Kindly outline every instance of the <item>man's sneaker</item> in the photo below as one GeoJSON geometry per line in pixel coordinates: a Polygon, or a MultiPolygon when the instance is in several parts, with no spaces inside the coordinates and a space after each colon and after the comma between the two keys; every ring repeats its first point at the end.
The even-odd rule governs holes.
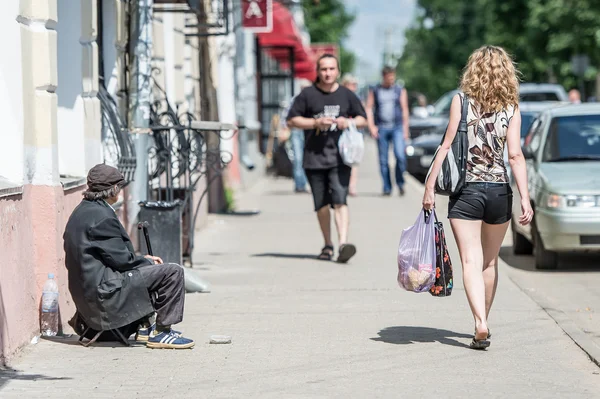
{"type": "Polygon", "coordinates": [[[172,330],[168,332],[162,332],[154,336],[150,336],[146,345],[147,347],[155,349],[184,349],[191,348],[196,344],[193,340],[186,338],[174,333],[172,330]]]}
{"type": "MultiPolygon", "coordinates": [[[[138,342],[148,342],[149,337],[157,335],[156,334],[156,325],[155,323],[150,326],[151,327],[143,328],[139,328],[134,339],[138,342]]],[[[177,335],[181,335],[183,333],[179,332],[181,331],[171,330],[171,332],[177,335]]]]}

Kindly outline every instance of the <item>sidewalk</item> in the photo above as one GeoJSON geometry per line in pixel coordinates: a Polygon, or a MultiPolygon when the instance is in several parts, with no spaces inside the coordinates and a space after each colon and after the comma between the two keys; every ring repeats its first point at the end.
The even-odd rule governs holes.
{"type": "MultiPolygon", "coordinates": [[[[83,397],[144,398],[167,394],[176,398],[411,398],[432,397],[455,398],[593,398],[600,388],[600,371],[553,320],[504,274],[502,266],[497,298],[490,320],[493,342],[487,353],[467,349],[473,333],[473,322],[462,286],[459,259],[449,224],[445,222],[455,271],[455,290],[450,298],[434,298],[429,295],[404,292],[396,283],[396,252],[401,230],[414,222],[419,211],[422,192],[417,183],[411,180],[405,197],[381,198],[375,147],[369,142],[368,152],[359,176],[359,197],[351,199],[351,240],[358,246],[358,254],[347,266],[314,260],[322,245],[310,196],[293,194],[291,180],[265,180],[238,201],[239,215],[211,217],[210,227],[197,235],[196,268],[211,285],[212,293],[187,295],[185,321],[178,327],[198,341],[195,349],[186,351],[165,351],[102,345],[86,349],[69,340],[62,343],[43,340],[29,348],[12,366],[16,371],[0,375],[0,397],[5,398],[79,398],[83,397]],[[232,345],[209,345],[211,334],[232,335],[232,345]],[[257,208],[262,212],[255,217],[242,213],[257,208]]],[[[440,219],[446,222],[444,205],[439,203],[440,219]]]]}

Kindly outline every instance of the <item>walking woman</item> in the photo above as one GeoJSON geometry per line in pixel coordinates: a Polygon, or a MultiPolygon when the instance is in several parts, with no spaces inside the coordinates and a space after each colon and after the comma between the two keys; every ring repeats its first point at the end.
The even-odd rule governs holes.
{"type": "Polygon", "coordinates": [[[519,91],[517,73],[513,61],[503,48],[492,46],[485,46],[476,50],[470,57],[464,71],[460,87],[461,92],[452,99],[449,122],[445,138],[434,162],[430,176],[426,182],[423,204],[424,209],[430,209],[434,206],[435,196],[434,189],[435,181],[454,138],[461,118],[462,96],[467,95],[469,102],[467,118],[469,147],[466,176],[466,185],[460,194],[450,198],[448,216],[458,246],[462,264],[464,286],[475,323],[475,334],[470,347],[474,349],[486,349],[490,344],[488,317],[495,295],[498,279],[498,255],[511,218],[512,194],[503,157],[505,145],[508,145],[509,160],[520,195],[522,214],[518,221],[523,225],[531,223],[533,215],[527,184],[526,167],[520,144],[521,115],[518,107],[519,91]]]}

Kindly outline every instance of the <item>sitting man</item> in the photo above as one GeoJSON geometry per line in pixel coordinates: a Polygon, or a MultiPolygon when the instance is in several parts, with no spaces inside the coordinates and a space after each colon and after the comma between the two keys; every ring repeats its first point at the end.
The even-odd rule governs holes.
{"type": "Polygon", "coordinates": [[[89,327],[97,331],[118,329],[141,321],[136,340],[146,342],[147,347],[179,349],[194,347],[194,341],[171,329],[171,325],[182,321],[185,295],[183,268],[176,264],[164,264],[160,258],[151,256],[136,256],[129,236],[117,217],[112,207],[117,201],[121,189],[125,181],[118,169],[100,163],[89,171],[87,179],[88,190],[83,193],[84,198],[69,218],[64,235],[65,262],[68,270],[70,292],[79,313],[89,327]],[[151,323],[150,319],[156,311],[156,323],[151,323]]]}

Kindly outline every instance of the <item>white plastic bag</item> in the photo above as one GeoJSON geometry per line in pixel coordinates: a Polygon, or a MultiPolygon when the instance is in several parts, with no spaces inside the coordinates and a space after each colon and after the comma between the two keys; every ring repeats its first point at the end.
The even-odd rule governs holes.
{"type": "Polygon", "coordinates": [[[355,122],[351,120],[349,120],[348,128],[343,131],[339,139],[338,144],[340,154],[343,161],[347,166],[352,166],[360,163],[364,154],[364,136],[357,130],[355,122]]]}
{"type": "Polygon", "coordinates": [[[436,272],[435,221],[435,209],[430,212],[422,210],[413,226],[403,230],[400,240],[397,259],[398,263],[398,282],[401,287],[409,291],[416,292],[425,292],[429,290],[435,282],[436,272]]]}

